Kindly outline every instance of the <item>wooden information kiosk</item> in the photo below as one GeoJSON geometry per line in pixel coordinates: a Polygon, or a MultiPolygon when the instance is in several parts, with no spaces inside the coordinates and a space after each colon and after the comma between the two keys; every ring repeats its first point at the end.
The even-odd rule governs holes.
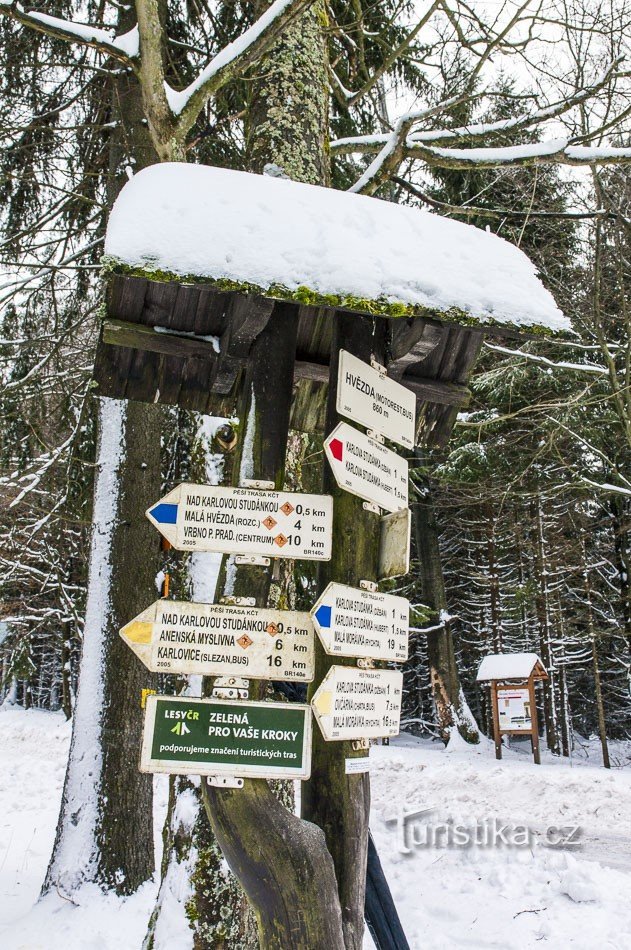
{"type": "Polygon", "coordinates": [[[540,753],[535,688],[535,682],[549,678],[540,658],[535,653],[515,653],[486,655],[481,664],[477,676],[477,683],[490,683],[496,758],[501,759],[501,735],[530,735],[535,764],[540,764],[540,753]]]}

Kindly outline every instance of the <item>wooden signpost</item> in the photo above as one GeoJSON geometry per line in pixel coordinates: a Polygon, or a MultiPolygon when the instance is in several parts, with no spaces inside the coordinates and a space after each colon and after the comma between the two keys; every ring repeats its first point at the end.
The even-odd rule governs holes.
{"type": "Polygon", "coordinates": [[[311,614],[316,631],[327,653],[331,655],[398,661],[405,661],[408,656],[409,604],[406,599],[398,596],[358,589],[346,585],[330,583],[312,609],[311,614]]]}
{"type": "Polygon", "coordinates": [[[328,496],[254,489],[190,484],[179,485],[146,512],[147,517],[176,550],[209,551],[227,554],[324,560],[330,560],[332,537],[332,498],[328,496]]]}
{"type": "Polygon", "coordinates": [[[547,673],[538,656],[532,653],[520,654],[497,654],[484,657],[477,675],[477,681],[490,683],[496,759],[502,759],[502,735],[530,735],[535,764],[540,764],[539,734],[535,690],[536,681],[547,679],[547,673]]]}
{"type": "Polygon", "coordinates": [[[397,736],[399,729],[402,695],[402,673],[394,670],[364,669],[341,666],[332,666],[310,702],[325,740],[353,740],[397,736]]]}
{"type": "Polygon", "coordinates": [[[314,675],[314,632],[310,614],[252,607],[159,600],[121,629],[120,635],[150,671],[166,673],[236,676],[257,679],[290,680],[310,683],[314,675]]]}
{"type": "Polygon", "coordinates": [[[340,423],[324,441],[324,449],[338,486],[370,503],[391,512],[406,508],[408,504],[408,462],[380,443],[346,423],[340,423]]]}
{"type": "Polygon", "coordinates": [[[165,696],[149,696],[147,700],[140,769],[144,772],[214,776],[307,779],[310,773],[311,741],[311,719],[309,705],[265,702],[236,702],[211,699],[180,698],[165,696]]]}
{"type": "Polygon", "coordinates": [[[340,350],[336,404],[337,412],[397,443],[407,448],[414,448],[416,429],[416,398],[413,392],[370,365],[345,350],[340,350]]]}

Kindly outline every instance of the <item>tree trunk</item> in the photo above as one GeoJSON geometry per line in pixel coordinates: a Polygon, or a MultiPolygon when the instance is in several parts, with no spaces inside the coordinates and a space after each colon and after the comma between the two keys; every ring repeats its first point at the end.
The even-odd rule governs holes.
{"type": "Polygon", "coordinates": [[[537,583],[536,605],[541,659],[548,674],[548,679],[543,681],[543,704],[547,743],[549,751],[556,755],[560,753],[557,707],[557,687],[553,653],[551,609],[549,590],[549,577],[543,514],[541,497],[538,497],[535,503],[534,517],[535,529],[535,572],[537,583]]]}
{"type": "MultiPolygon", "coordinates": [[[[99,400],[99,460],[97,465],[86,618],[79,685],[73,725],[73,735],[55,844],[44,887],[72,891],[84,881],[95,881],[122,894],[131,894],[154,873],[151,776],[141,774],[136,767],[141,740],[142,714],[140,707],[140,691],[154,680],[117,634],[120,628],[154,599],[159,541],[143,513],[160,495],[160,411],[146,404],[99,400]]],[[[118,70],[111,95],[113,120],[117,123],[110,142],[110,180],[107,199],[111,205],[125,179],[125,166],[132,163],[134,171],[157,160],[146,128],[138,84],[132,74],[118,70]]],[[[120,7],[120,31],[133,26],[133,9],[120,7]]]]}
{"type": "Polygon", "coordinates": [[[586,545],[583,541],[584,583],[585,587],[587,610],[588,633],[591,647],[592,665],[594,675],[595,695],[599,736],[602,750],[603,764],[605,768],[610,768],[610,761],[606,728],[606,721],[604,707],[600,668],[598,654],[596,629],[594,619],[593,594],[587,559],[586,545]]]}
{"type": "MultiPolygon", "coordinates": [[[[437,723],[442,739],[447,742],[454,726],[465,741],[475,744],[479,742],[479,730],[465,699],[461,686],[456,661],[451,626],[447,608],[446,594],[441,562],[436,515],[429,485],[424,485],[422,494],[412,505],[413,532],[419,567],[421,601],[432,611],[428,623],[431,629],[427,634],[427,650],[432,692],[437,723]]],[[[417,451],[417,459],[423,459],[423,454],[417,451]]]]}
{"type": "MultiPolygon", "coordinates": [[[[322,0],[317,0],[272,46],[255,70],[246,120],[246,164],[252,171],[261,173],[266,165],[274,165],[292,180],[322,185],[329,182],[328,135],[328,101],[327,50],[325,32],[327,17],[322,0]]],[[[255,0],[255,12],[258,17],[270,6],[269,0],[255,0]]]]}
{"type": "MultiPolygon", "coordinates": [[[[368,773],[346,775],[345,760],[353,756],[351,742],[326,742],[316,727],[313,739],[312,778],[303,786],[302,815],[324,830],[328,848],[333,858],[341,903],[346,950],[360,950],[363,941],[365,889],[370,799],[370,784],[368,773]]],[[[324,478],[324,490],[334,496],[333,545],[332,559],[321,571],[322,588],[332,580],[358,587],[361,579],[376,581],[378,568],[379,516],[365,510],[360,499],[338,488],[327,466],[324,478]]],[[[340,420],[336,410],[337,374],[340,348],[345,349],[369,363],[372,354],[383,363],[385,347],[385,321],[336,312],[331,353],[326,428],[328,434],[340,420]]],[[[316,674],[309,690],[310,698],[333,664],[355,666],[355,660],[337,657],[333,660],[316,640],[316,674]]]]}
{"type": "MultiPolygon", "coordinates": [[[[280,802],[265,780],[245,780],[243,788],[237,790],[219,789],[202,780],[203,799],[211,825],[228,863],[243,887],[256,914],[261,944],[268,950],[305,950],[308,946],[341,950],[344,946],[333,864],[321,831],[291,814],[280,802]]],[[[292,306],[276,303],[267,326],[254,343],[243,390],[243,405],[239,417],[243,421],[238,470],[240,480],[252,478],[272,481],[279,489],[283,486],[286,448],[292,395],[297,325],[292,306]]],[[[232,556],[226,561],[220,582],[226,595],[254,597],[260,607],[267,603],[271,578],[270,568],[237,566],[232,556]]],[[[250,684],[250,698],[257,698],[264,693],[263,684],[250,684]]]]}

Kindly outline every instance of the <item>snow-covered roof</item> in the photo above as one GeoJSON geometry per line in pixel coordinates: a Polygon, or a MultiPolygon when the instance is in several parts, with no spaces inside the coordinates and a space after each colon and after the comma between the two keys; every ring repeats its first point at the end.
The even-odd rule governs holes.
{"type": "Polygon", "coordinates": [[[569,329],[569,323],[539,280],[532,262],[516,247],[488,232],[432,213],[373,198],[277,178],[206,166],[166,163],[144,169],[126,184],[111,211],[105,243],[106,257],[124,269],[156,278],[215,281],[221,289],[248,290],[272,297],[390,315],[433,313],[462,323],[506,325],[557,331],[569,329]]]}
{"type": "Polygon", "coordinates": [[[499,680],[512,679],[527,680],[538,663],[544,675],[546,671],[538,656],[533,653],[502,653],[485,656],[478,670],[477,678],[478,682],[493,680],[499,680]]]}

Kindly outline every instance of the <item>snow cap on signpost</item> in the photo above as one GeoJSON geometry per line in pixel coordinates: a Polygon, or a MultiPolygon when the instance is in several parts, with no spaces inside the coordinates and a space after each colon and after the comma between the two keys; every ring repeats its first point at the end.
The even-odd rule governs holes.
{"type": "Polygon", "coordinates": [[[569,330],[569,323],[537,276],[535,266],[521,250],[499,237],[475,227],[425,211],[372,198],[279,178],[213,167],[166,163],[147,167],[126,184],[110,213],[104,253],[113,262],[152,273],[182,278],[222,282],[225,288],[285,299],[395,317],[429,312],[466,325],[494,325],[555,331],[569,330]]]}
{"type": "Polygon", "coordinates": [[[124,186],[112,210],[106,234],[107,298],[94,369],[96,395],[180,406],[214,416],[230,415],[236,385],[254,344],[277,307],[289,308],[296,321],[299,356],[294,365],[296,391],[290,426],[299,431],[323,430],[329,377],[330,326],[337,311],[385,319],[388,342],[387,378],[409,390],[416,402],[415,433],[400,428],[401,445],[446,446],[458,414],[471,400],[467,383],[485,337],[550,335],[571,330],[569,323],[539,279],[534,265],[519,248],[481,229],[425,211],[373,198],[275,177],[213,167],[166,163],[145,168],[124,186]]]}

